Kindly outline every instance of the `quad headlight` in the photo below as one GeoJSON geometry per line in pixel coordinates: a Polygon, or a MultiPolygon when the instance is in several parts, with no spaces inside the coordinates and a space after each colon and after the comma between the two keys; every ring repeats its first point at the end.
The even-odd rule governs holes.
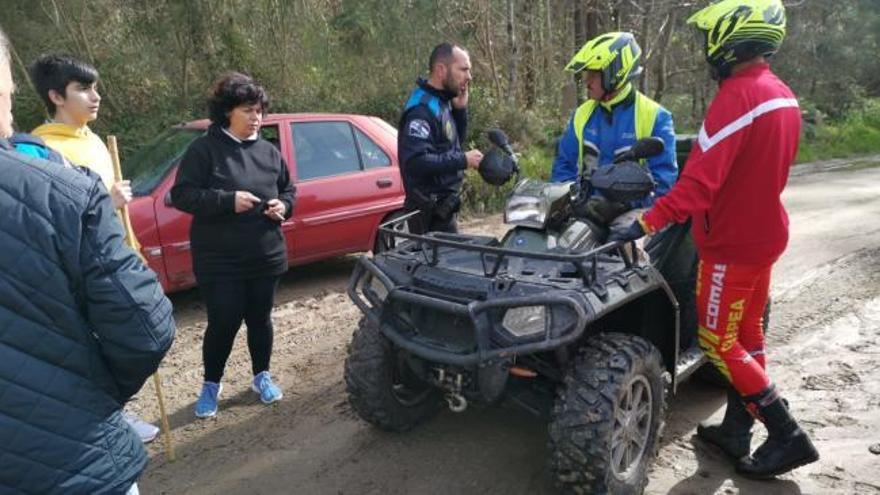
{"type": "Polygon", "coordinates": [[[374,305],[384,303],[384,302],[388,295],[388,290],[378,278],[374,276],[367,276],[361,284],[361,291],[374,305]]]}
{"type": "Polygon", "coordinates": [[[547,183],[534,179],[523,179],[516,186],[507,200],[504,212],[505,223],[515,225],[538,229],[544,229],[551,218],[563,211],[570,202],[569,197],[572,183],[547,183]]]}
{"type": "Polygon", "coordinates": [[[548,316],[546,306],[541,305],[539,306],[524,306],[512,308],[506,311],[502,321],[504,328],[515,337],[524,337],[544,333],[547,327],[548,321],[548,316]]]}
{"type": "Polygon", "coordinates": [[[538,196],[514,195],[508,201],[505,210],[505,223],[530,227],[535,228],[544,228],[549,210],[549,203],[545,198],[538,196]]]}

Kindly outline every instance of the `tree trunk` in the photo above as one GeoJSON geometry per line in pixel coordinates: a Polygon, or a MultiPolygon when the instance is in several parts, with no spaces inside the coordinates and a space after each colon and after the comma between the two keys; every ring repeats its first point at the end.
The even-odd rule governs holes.
{"type": "Polygon", "coordinates": [[[525,62],[524,69],[523,93],[525,108],[532,108],[535,104],[537,89],[536,90],[537,80],[536,69],[539,65],[538,47],[535,33],[540,32],[539,25],[540,20],[539,15],[540,9],[535,8],[535,2],[528,1],[523,4],[523,15],[524,23],[523,50],[524,54],[523,58],[525,62]]]}
{"type": "Polygon", "coordinates": [[[668,49],[675,29],[675,25],[677,18],[676,11],[673,7],[670,11],[664,24],[665,28],[656,46],[656,51],[655,55],[658,61],[655,65],[656,69],[656,88],[654,91],[654,99],[659,102],[663,96],[667,85],[668,57],[668,49]]]}
{"type": "Polygon", "coordinates": [[[642,38],[641,43],[642,57],[641,61],[643,71],[638,84],[639,89],[643,94],[647,94],[649,90],[649,62],[652,57],[650,36],[652,12],[654,11],[652,1],[650,8],[642,12],[641,16],[642,18],[641,28],[642,38]]]}
{"type": "Polygon", "coordinates": [[[495,96],[500,99],[502,95],[495,54],[493,38],[491,31],[490,15],[491,13],[491,0],[487,0],[485,3],[485,9],[483,13],[483,32],[485,43],[489,57],[491,73],[495,91],[495,96]]]}
{"type": "Polygon", "coordinates": [[[517,87],[518,82],[517,79],[519,56],[518,47],[516,38],[515,19],[515,0],[507,0],[507,32],[508,38],[510,59],[508,65],[508,91],[507,98],[510,103],[515,105],[516,101],[517,87]]]}

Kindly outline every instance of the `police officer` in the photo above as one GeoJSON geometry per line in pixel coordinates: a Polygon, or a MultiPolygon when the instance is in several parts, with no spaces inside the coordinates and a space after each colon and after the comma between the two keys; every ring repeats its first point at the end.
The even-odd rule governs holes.
{"type": "Polygon", "coordinates": [[[429,77],[417,79],[417,88],[413,90],[405,104],[399,127],[398,140],[398,154],[402,168],[404,185],[406,192],[405,208],[409,211],[422,211],[409,224],[410,232],[423,233],[430,231],[457,232],[456,214],[460,208],[460,190],[466,168],[477,168],[483,156],[479,150],[462,151],[462,143],[466,135],[469,84],[472,78],[469,55],[462,47],[443,42],[433,49],[429,61],[429,77]]]}

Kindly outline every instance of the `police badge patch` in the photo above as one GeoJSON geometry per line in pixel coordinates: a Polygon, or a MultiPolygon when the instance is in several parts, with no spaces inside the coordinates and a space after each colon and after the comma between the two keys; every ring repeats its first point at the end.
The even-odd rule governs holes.
{"type": "Polygon", "coordinates": [[[444,129],[447,139],[451,142],[455,141],[456,136],[452,122],[448,119],[445,123],[444,129]]]}
{"type": "Polygon", "coordinates": [[[408,135],[420,139],[428,139],[430,135],[430,128],[429,124],[425,120],[419,119],[415,119],[410,122],[407,131],[408,135]]]}

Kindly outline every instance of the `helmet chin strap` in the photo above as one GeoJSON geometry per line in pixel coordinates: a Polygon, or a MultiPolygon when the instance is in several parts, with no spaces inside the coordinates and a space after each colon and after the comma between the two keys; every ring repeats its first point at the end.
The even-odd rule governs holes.
{"type": "Polygon", "coordinates": [[[631,82],[629,82],[621,88],[610,98],[607,93],[599,103],[604,107],[609,109],[613,107],[613,106],[627,98],[633,89],[633,86],[631,82]]]}

